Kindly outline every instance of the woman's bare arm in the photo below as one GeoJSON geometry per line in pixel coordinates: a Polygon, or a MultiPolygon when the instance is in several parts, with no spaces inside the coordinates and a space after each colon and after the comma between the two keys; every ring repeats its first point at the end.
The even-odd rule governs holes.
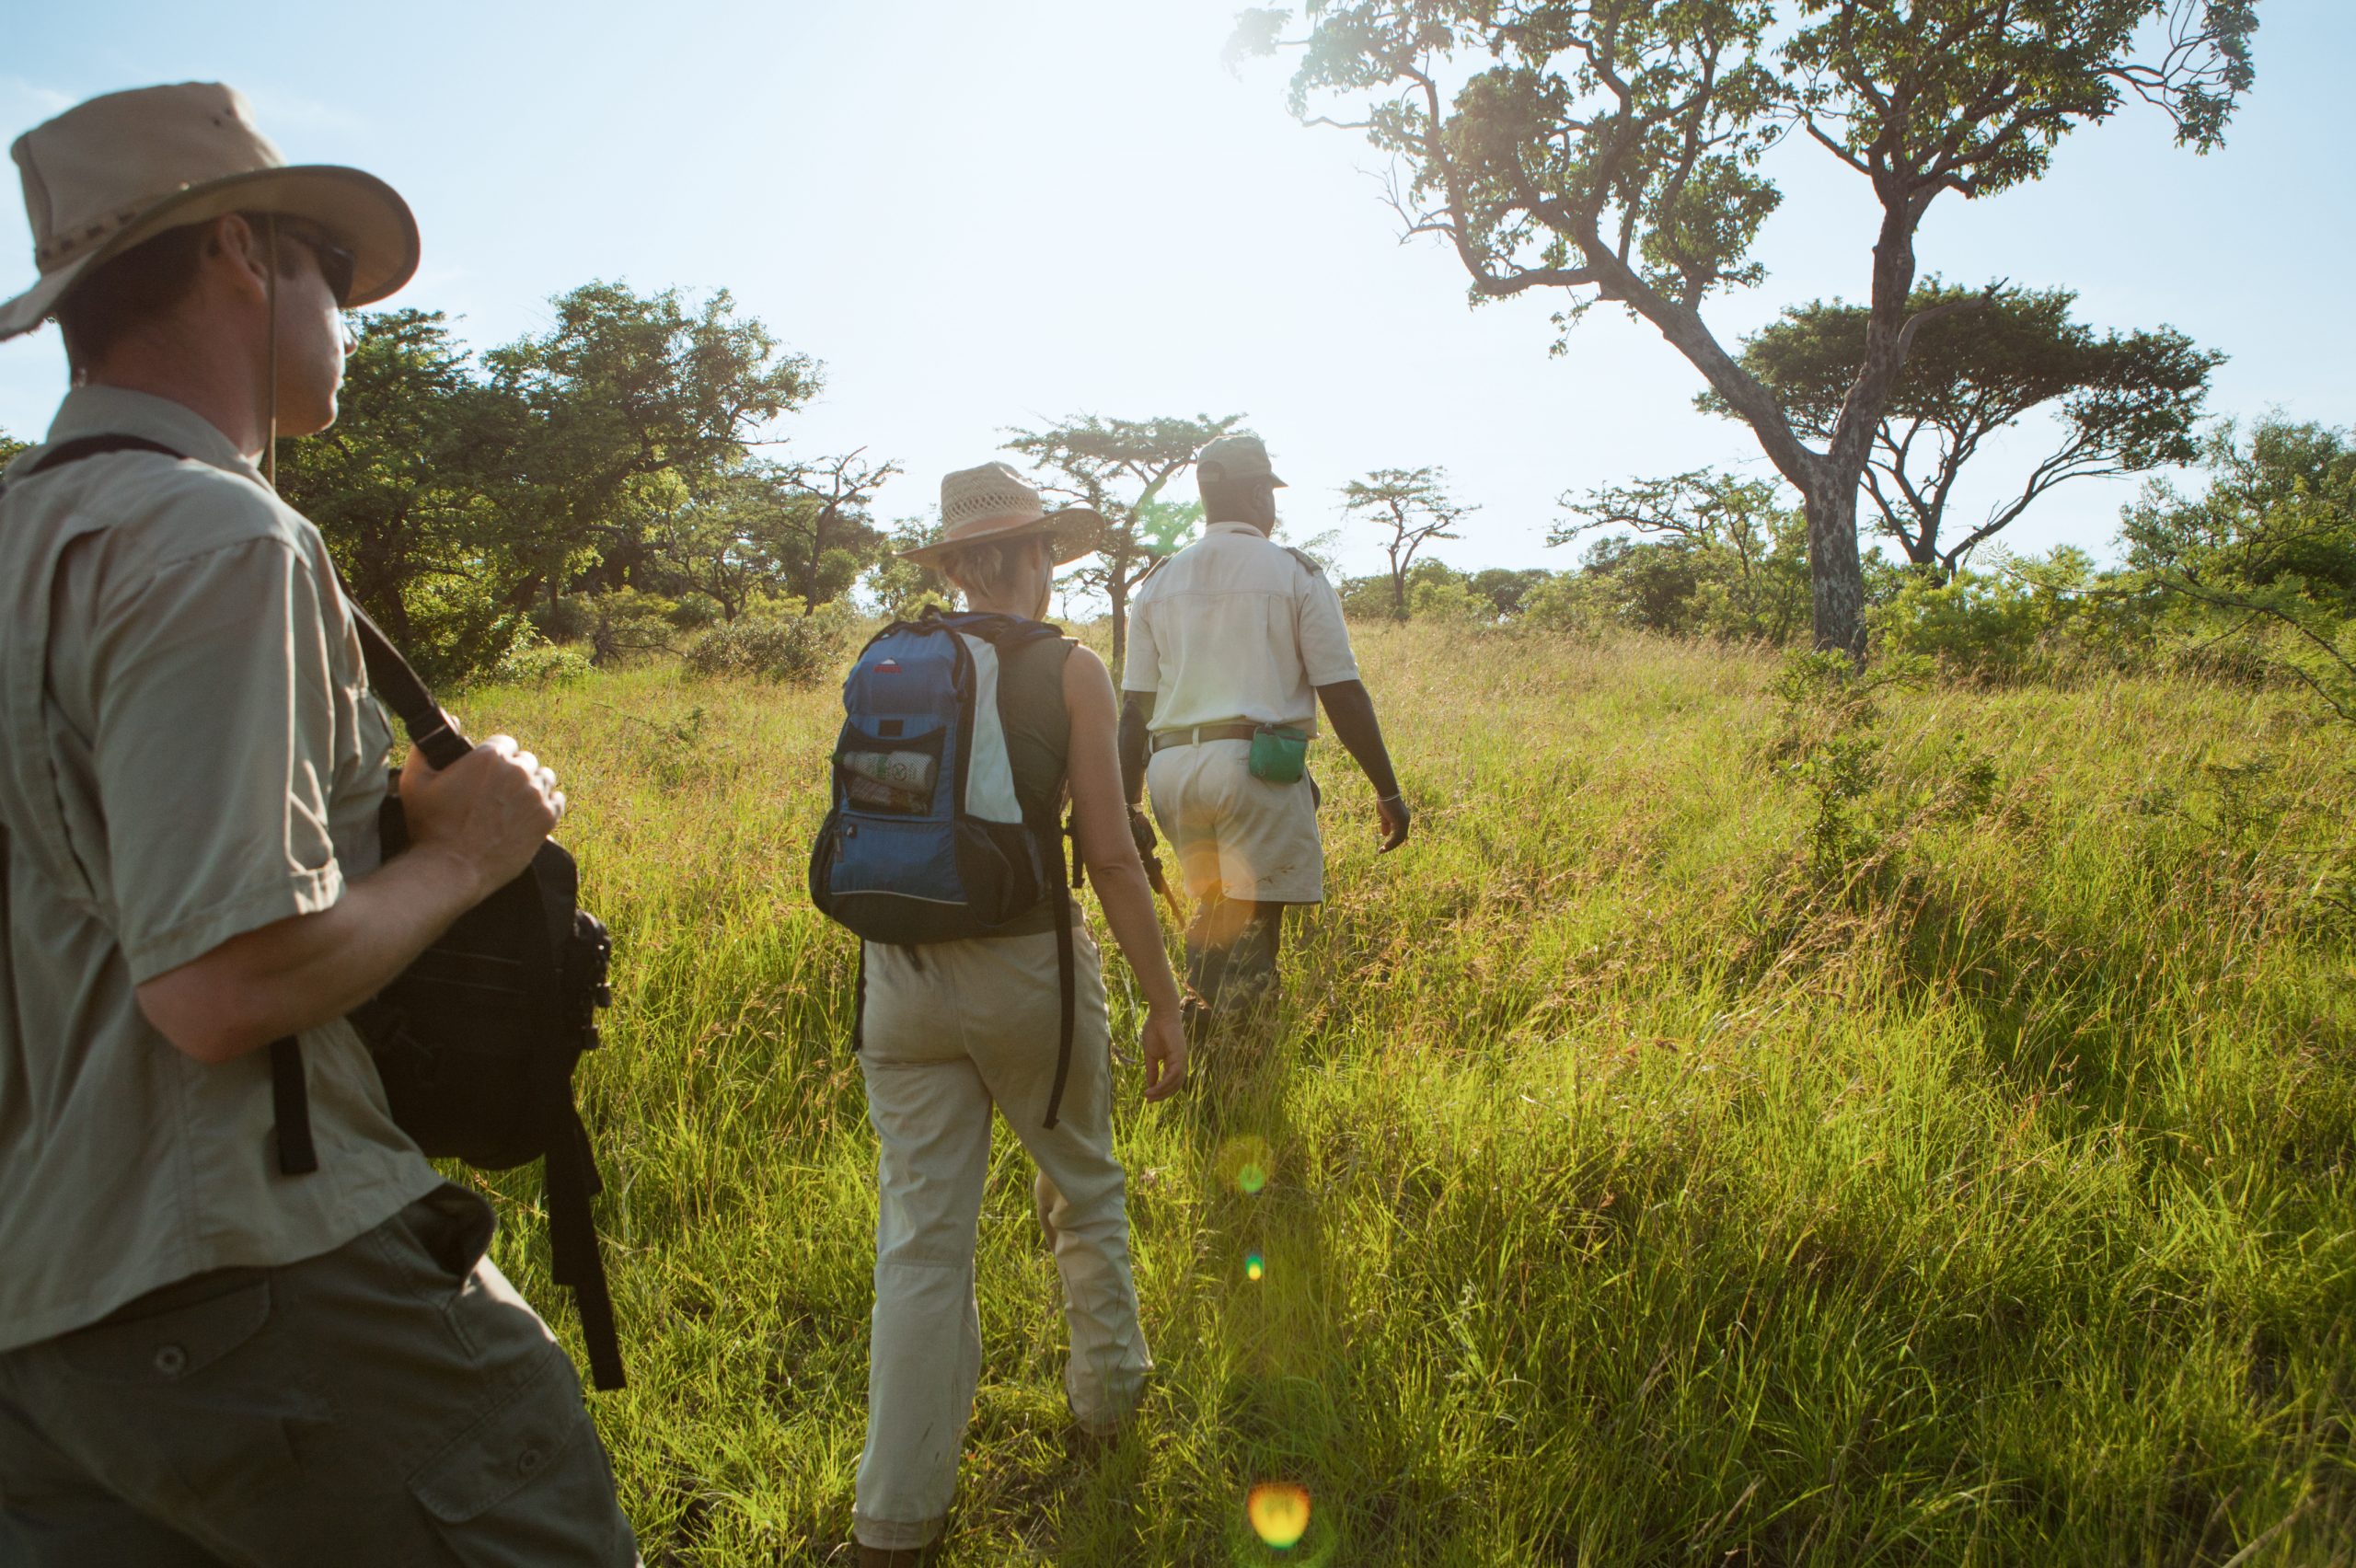
{"type": "Polygon", "coordinates": [[[1184,1076],[1186,1061],[1178,985],[1170,968],[1150,887],[1128,824],[1117,744],[1117,720],[1114,689],[1104,664],[1091,650],[1076,648],[1066,663],[1064,688],[1070,722],[1068,765],[1077,843],[1112,932],[1145,993],[1149,1010],[1142,1043],[1151,1077],[1146,1097],[1157,1101],[1174,1091],[1184,1076]]]}

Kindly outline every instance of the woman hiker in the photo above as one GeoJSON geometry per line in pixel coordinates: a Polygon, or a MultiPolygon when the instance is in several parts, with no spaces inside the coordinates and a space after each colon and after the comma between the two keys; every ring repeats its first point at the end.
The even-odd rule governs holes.
{"type": "MultiPolygon", "coordinates": [[[[872,1121],[882,1143],[868,1430],[857,1482],[854,1522],[862,1568],[920,1563],[941,1536],[982,1361],[974,1280],[977,1226],[997,1106],[1036,1163],[1035,1203],[1061,1278],[1071,1349],[1064,1385],[1075,1424],[1091,1438],[1113,1438],[1137,1406],[1150,1363],[1132,1282],[1123,1170],[1112,1153],[1110,1033],[1099,951],[1074,904],[1058,887],[998,935],[917,946],[867,945],[860,1057],[872,1121]],[[1076,1009],[1068,1076],[1053,1128],[1043,1118],[1057,1071],[1062,997],[1056,921],[1072,925],[1076,1009]]],[[[1151,1101],[1174,1093],[1186,1072],[1180,998],[1127,816],[1118,762],[1114,689],[1100,658],[1067,637],[1011,640],[998,673],[1007,758],[1025,819],[1059,821],[1068,790],[1079,848],[1110,928],[1149,1004],[1141,1037],[1151,1101]]],[[[964,592],[969,611],[1035,623],[1047,612],[1054,568],[1093,548],[1100,520],[1082,510],[1048,514],[1036,490],[1001,463],[950,473],[941,487],[944,537],[907,556],[940,569],[964,592]]]]}

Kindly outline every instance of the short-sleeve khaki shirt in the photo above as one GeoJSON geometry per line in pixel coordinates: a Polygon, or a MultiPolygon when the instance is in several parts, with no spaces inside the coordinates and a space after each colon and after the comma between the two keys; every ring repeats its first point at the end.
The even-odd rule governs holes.
{"type": "Polygon", "coordinates": [[[1128,692],[1155,694],[1150,727],[1161,732],[1232,721],[1300,725],[1314,731],[1317,713],[1316,687],[1359,678],[1338,595],[1320,571],[1246,524],[1225,522],[1209,525],[1203,536],[1150,573],[1133,602],[1122,686],[1128,692]]]}
{"type": "Polygon", "coordinates": [[[29,478],[44,447],[10,464],[0,508],[0,1352],[83,1326],[148,1290],[215,1267],[289,1263],[341,1246],[438,1184],[434,1171],[390,1119],[374,1062],[341,1020],[302,1035],[318,1170],[288,1178],[277,1170],[268,1052],[208,1066],[171,1046],[138,1009],[133,987],[271,921],[324,910],[379,861],[375,834],[390,731],[366,686],[356,635],[317,529],[276,498],[217,428],[182,405],[115,388],[81,387],[65,398],[49,443],[100,432],[140,435],[188,455],[186,463],[142,453],[98,455],[29,478]]]}

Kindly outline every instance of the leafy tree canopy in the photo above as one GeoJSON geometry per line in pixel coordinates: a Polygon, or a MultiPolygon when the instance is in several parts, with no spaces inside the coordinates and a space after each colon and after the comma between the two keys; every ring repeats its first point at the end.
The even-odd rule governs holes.
{"type": "MultiPolygon", "coordinates": [[[[1478,297],[1563,289],[1565,327],[1599,300],[1619,304],[1655,327],[1752,432],[1807,509],[1813,617],[1819,644],[1863,652],[1864,583],[1855,535],[1855,502],[1871,441],[1914,338],[1935,317],[1913,309],[1916,230],[1937,196],[1986,197],[2043,174],[2062,136],[2139,97],[2169,115],[2182,143],[2205,150],[2221,138],[2234,102],[2250,86],[2256,0],[1310,0],[1291,100],[1302,118],[1355,128],[1398,160],[1392,198],[1410,233],[1435,234],[1454,247],[1478,297]],[[1868,180],[1879,209],[1864,348],[1830,440],[1813,446],[1775,395],[1719,342],[1700,313],[1712,295],[1761,280],[1756,240],[1782,196],[1761,164],[1767,150],[1795,131],[1868,180]]],[[[1230,50],[1237,59],[1284,46],[1285,13],[1261,9],[1242,17],[1230,50]]]]}
{"type": "Polygon", "coordinates": [[[1045,473],[1047,490],[1093,508],[1107,520],[1107,535],[1093,559],[1071,575],[1073,581],[1107,596],[1112,622],[1113,669],[1117,676],[1126,656],[1127,600],[1137,582],[1154,562],[1164,520],[1152,510],[1169,483],[1190,467],[1204,444],[1241,424],[1243,416],[1164,416],[1143,420],[1108,419],[1091,414],[1074,417],[1039,431],[1009,430],[1006,446],[1045,473]]]}
{"type": "MultiPolygon", "coordinates": [[[[1909,308],[1930,318],[1916,339],[1874,435],[1865,479],[1881,529],[1902,547],[1911,561],[1949,574],[1970,551],[2011,525],[2048,490],[2072,478],[2119,475],[2194,461],[2197,427],[2212,371],[2224,359],[2173,329],[2100,333],[2070,318],[2074,292],[1996,288],[1979,294],[1932,281],[1916,291],[1909,308]],[[2042,409],[2053,414],[2058,438],[2012,493],[1957,538],[1944,534],[1958,481],[1992,437],[2042,409]],[[1985,306],[1964,315],[1943,308],[1975,297],[1985,306]]],[[[1829,441],[1839,423],[1868,333],[1868,310],[1837,301],[1797,306],[1745,341],[1741,363],[1780,398],[1796,428],[1813,440],[1829,441]]],[[[1707,411],[1732,413],[1725,399],[1707,392],[1697,400],[1707,411]]]]}

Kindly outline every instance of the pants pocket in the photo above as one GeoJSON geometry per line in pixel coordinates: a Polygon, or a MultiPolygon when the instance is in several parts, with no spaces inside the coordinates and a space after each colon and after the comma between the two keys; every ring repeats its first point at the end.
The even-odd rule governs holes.
{"type": "Polygon", "coordinates": [[[544,1563],[629,1565],[637,1562],[634,1541],[615,1498],[610,1469],[568,1366],[552,1355],[539,1370],[427,1460],[410,1479],[410,1494],[434,1522],[451,1553],[468,1568],[537,1568],[544,1563]]]}
{"type": "Polygon", "coordinates": [[[79,1407],[77,1426],[113,1433],[103,1471],[152,1500],[167,1501],[175,1494],[225,1514],[301,1482],[304,1469],[298,1436],[329,1422],[333,1411],[294,1356],[276,1354],[282,1339],[270,1332],[274,1310],[269,1277],[239,1270],[187,1281],[109,1320],[55,1341],[57,1359],[79,1407]]]}
{"type": "Polygon", "coordinates": [[[450,1332],[470,1357],[479,1356],[481,1347],[467,1325],[462,1298],[496,1227],[489,1205],[478,1195],[454,1184],[445,1184],[404,1207],[367,1235],[366,1245],[399,1288],[437,1311],[450,1332]]]}

